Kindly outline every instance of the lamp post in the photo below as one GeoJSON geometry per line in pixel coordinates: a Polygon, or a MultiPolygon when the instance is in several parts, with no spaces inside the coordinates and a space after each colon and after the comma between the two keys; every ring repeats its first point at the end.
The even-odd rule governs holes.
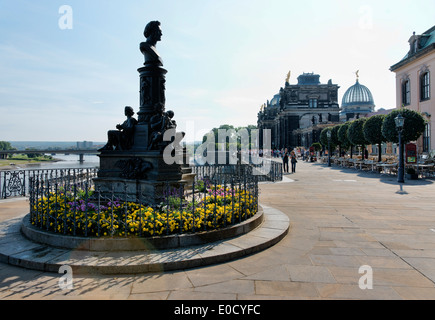
{"type": "Polygon", "coordinates": [[[405,118],[399,113],[399,115],[395,118],[396,128],[398,132],[399,138],[399,159],[398,178],[398,183],[404,183],[404,173],[403,152],[402,133],[403,131],[405,118]]]}
{"type": "Polygon", "coordinates": [[[331,136],[331,132],[329,129],[326,134],[327,134],[328,144],[328,167],[331,167],[331,153],[330,148],[331,136]]]}

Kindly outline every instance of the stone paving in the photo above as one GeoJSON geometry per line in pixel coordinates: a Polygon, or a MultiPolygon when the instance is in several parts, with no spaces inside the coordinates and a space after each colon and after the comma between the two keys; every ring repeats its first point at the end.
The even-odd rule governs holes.
{"type": "MultiPolygon", "coordinates": [[[[298,162],[297,173],[286,175],[282,183],[261,183],[260,188],[260,204],[286,213],[290,221],[290,229],[286,237],[274,246],[260,252],[221,264],[177,271],[118,276],[83,274],[73,276],[73,289],[62,290],[59,285],[60,274],[30,270],[0,263],[0,299],[85,299],[209,300],[302,299],[435,299],[435,180],[408,181],[402,185],[398,184],[395,176],[383,175],[336,167],[329,168],[323,164],[298,162]],[[369,266],[372,271],[372,289],[360,289],[360,279],[366,279],[369,273],[359,272],[361,266],[369,266]]],[[[18,201],[2,200],[0,204],[0,222],[27,214],[28,203],[22,200],[18,201]]]]}

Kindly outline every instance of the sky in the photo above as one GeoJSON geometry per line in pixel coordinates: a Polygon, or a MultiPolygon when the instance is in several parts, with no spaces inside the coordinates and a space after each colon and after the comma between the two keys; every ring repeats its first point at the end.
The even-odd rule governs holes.
{"type": "Polygon", "coordinates": [[[332,82],[339,85],[339,102],[347,89],[356,82],[355,72],[359,69],[360,83],[371,89],[377,109],[396,107],[395,74],[389,70],[391,66],[400,61],[408,51],[408,40],[414,31],[419,35],[435,25],[435,2],[431,0],[360,1],[330,0],[323,1],[257,0],[91,0],[0,0],[0,141],[105,141],[109,130],[125,120],[124,106],[132,106],[136,113],[139,109],[139,69],[145,60],[139,49],[139,43],[145,41],[143,30],[148,21],[159,20],[163,32],[162,41],[157,43],[157,49],[168,72],[166,76],[166,109],[174,111],[179,130],[187,132],[186,141],[201,140],[204,133],[223,124],[230,124],[236,127],[257,123],[257,115],[262,104],[273,98],[284,85],[287,74],[291,70],[290,84],[295,84],[299,75],[307,71],[319,74],[321,83],[332,82]]]}

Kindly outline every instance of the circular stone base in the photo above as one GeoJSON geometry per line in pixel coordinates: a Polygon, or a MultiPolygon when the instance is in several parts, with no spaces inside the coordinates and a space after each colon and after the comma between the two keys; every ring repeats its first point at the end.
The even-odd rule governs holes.
{"type": "Polygon", "coordinates": [[[59,248],[90,251],[146,251],[170,249],[189,246],[200,245],[235,237],[250,232],[259,226],[263,221],[263,212],[261,209],[257,214],[249,219],[238,224],[223,229],[192,233],[192,234],[179,234],[165,236],[141,238],[139,237],[80,237],[63,235],[45,231],[32,225],[30,221],[30,215],[27,215],[23,220],[21,231],[29,240],[39,243],[59,248]]]}
{"type": "Polygon", "coordinates": [[[132,274],[186,269],[225,262],[258,252],[272,246],[284,238],[288,232],[290,223],[287,215],[276,209],[263,206],[263,222],[252,231],[236,237],[200,245],[161,250],[115,251],[89,251],[59,248],[38,243],[27,239],[21,232],[22,218],[13,219],[0,223],[0,262],[31,269],[47,272],[59,273],[59,269],[64,266],[69,266],[75,274],[132,274]]]}

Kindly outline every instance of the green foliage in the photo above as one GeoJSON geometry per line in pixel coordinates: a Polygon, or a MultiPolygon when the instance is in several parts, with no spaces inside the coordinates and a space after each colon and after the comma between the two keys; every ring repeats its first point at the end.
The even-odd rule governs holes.
{"type": "Polygon", "coordinates": [[[338,137],[338,132],[340,128],[340,125],[336,125],[331,128],[331,134],[332,132],[331,139],[333,144],[337,146],[340,145],[341,145],[341,143],[338,137]]]}
{"type": "Polygon", "coordinates": [[[363,128],[364,125],[367,120],[367,118],[359,118],[361,119],[357,119],[350,122],[350,125],[348,129],[348,140],[354,145],[366,145],[370,143],[365,139],[364,135],[363,128]]]}
{"type": "Polygon", "coordinates": [[[382,128],[383,122],[385,118],[385,115],[375,115],[369,118],[368,118],[363,127],[364,136],[368,142],[372,144],[376,144],[379,146],[378,151],[378,162],[382,162],[382,151],[381,146],[383,142],[386,142],[386,140],[382,133],[382,128]]]}
{"type": "Polygon", "coordinates": [[[363,130],[364,136],[367,141],[372,144],[378,144],[378,145],[384,142],[386,142],[384,137],[382,133],[382,125],[385,118],[385,115],[374,115],[367,119],[368,120],[364,123],[363,130]]]}
{"type": "Polygon", "coordinates": [[[347,122],[337,126],[339,127],[337,134],[337,137],[340,142],[341,147],[346,148],[350,147],[352,144],[349,140],[347,135],[349,126],[350,126],[350,122],[347,122]]]}
{"type": "Polygon", "coordinates": [[[337,140],[336,136],[334,137],[333,131],[333,127],[327,127],[329,128],[325,128],[321,131],[320,138],[320,143],[326,148],[328,148],[328,144],[329,142],[327,136],[327,132],[330,131],[331,133],[331,138],[330,145],[331,151],[333,148],[334,150],[336,146],[335,141],[337,140]]]}
{"type": "MultiPolygon", "coordinates": [[[[9,150],[14,150],[14,149],[9,142],[5,141],[0,141],[0,150],[8,151],[9,150]]],[[[7,157],[7,155],[0,155],[0,159],[6,159],[7,157]]]]}
{"type": "Polygon", "coordinates": [[[316,142],[312,144],[311,147],[314,147],[315,151],[320,151],[322,149],[322,145],[318,142],[316,142]]]}
{"type": "Polygon", "coordinates": [[[401,113],[405,119],[403,131],[402,133],[403,143],[408,143],[408,142],[417,140],[424,132],[426,123],[422,115],[418,112],[413,110],[407,109],[397,109],[388,114],[385,118],[383,122],[382,129],[382,133],[386,140],[390,142],[397,143],[399,142],[398,134],[395,122],[395,118],[401,113]]]}
{"type": "Polygon", "coordinates": [[[11,146],[10,142],[4,141],[0,141],[0,150],[4,150],[5,151],[9,150],[13,150],[12,146],[11,146]]]}
{"type": "MultiPolygon", "coordinates": [[[[29,159],[39,158],[37,157],[42,157],[43,155],[43,154],[31,152],[30,152],[26,154],[29,159]]],[[[27,148],[24,150],[29,151],[33,151],[37,149],[33,148],[27,148]]]]}
{"type": "Polygon", "coordinates": [[[243,148],[248,148],[254,147],[250,145],[246,146],[241,144],[243,139],[238,136],[238,132],[243,129],[246,129],[249,136],[251,134],[251,130],[257,129],[257,126],[253,125],[249,125],[245,127],[238,127],[236,128],[232,125],[225,124],[220,126],[218,128],[214,128],[203,137],[203,142],[204,144],[207,140],[212,142],[214,137],[215,146],[215,150],[230,150],[231,146],[240,150],[243,148]],[[226,130],[227,135],[224,147],[219,140],[219,130],[226,130]],[[230,141],[237,141],[236,144],[228,142],[230,141]]]}

